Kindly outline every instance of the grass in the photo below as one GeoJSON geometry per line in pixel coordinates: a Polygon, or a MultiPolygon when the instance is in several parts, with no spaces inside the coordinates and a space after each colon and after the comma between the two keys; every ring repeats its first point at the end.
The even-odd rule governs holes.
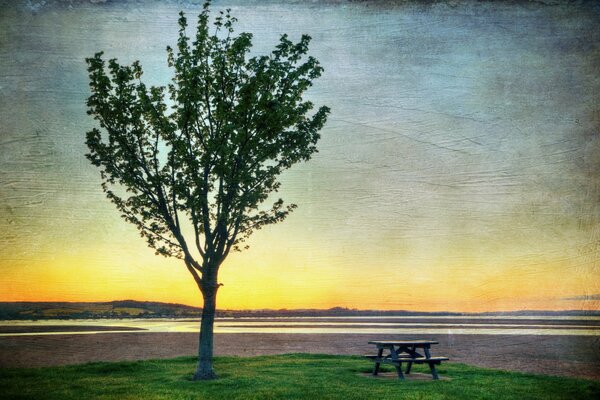
{"type": "MultiPolygon", "coordinates": [[[[220,376],[219,380],[204,382],[190,381],[196,360],[192,357],[132,362],[98,363],[58,367],[23,369],[0,369],[0,398],[5,399],[248,399],[493,399],[600,399],[600,382],[587,380],[527,374],[479,368],[455,363],[446,363],[438,368],[441,375],[450,379],[437,381],[425,380],[404,381],[382,378],[374,379],[360,374],[371,371],[371,362],[360,357],[300,354],[290,354],[247,358],[219,357],[215,359],[215,367],[220,376]]],[[[413,366],[414,372],[427,372],[427,366],[413,366]]],[[[381,370],[392,371],[388,365],[381,370]]]]}

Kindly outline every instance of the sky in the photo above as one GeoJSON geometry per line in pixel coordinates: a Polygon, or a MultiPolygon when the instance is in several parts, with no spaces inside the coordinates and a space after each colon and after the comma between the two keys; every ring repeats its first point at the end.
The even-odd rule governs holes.
{"type": "MultiPolygon", "coordinates": [[[[268,54],[284,32],[297,40],[303,32],[313,36],[310,51],[326,70],[307,95],[317,105],[326,105],[333,109],[313,159],[284,173],[279,196],[300,206],[286,221],[256,232],[249,241],[250,250],[230,255],[221,268],[218,307],[232,309],[345,307],[363,309],[400,309],[430,311],[468,311],[600,309],[600,8],[592,4],[574,5],[440,3],[428,6],[382,2],[219,2],[213,2],[215,11],[229,6],[239,21],[237,30],[254,33],[254,54],[268,54]]],[[[95,125],[84,107],[88,92],[85,58],[100,50],[126,64],[140,59],[148,84],[167,84],[170,78],[164,47],[176,44],[177,14],[182,7],[192,20],[199,7],[189,3],[151,2],[75,2],[71,8],[49,1],[44,7],[0,1],[0,301],[102,301],[129,299],[201,304],[201,295],[181,261],[155,256],[131,225],[126,224],[101,191],[99,173],[85,158],[85,132],[95,125]]]]}

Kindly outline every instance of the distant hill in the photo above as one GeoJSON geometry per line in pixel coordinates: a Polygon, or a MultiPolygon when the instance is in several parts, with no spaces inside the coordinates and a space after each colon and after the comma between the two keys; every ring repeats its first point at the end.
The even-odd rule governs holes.
{"type": "Polygon", "coordinates": [[[106,318],[149,318],[172,317],[199,317],[201,313],[200,308],[180,304],[129,300],[106,302],[0,302],[0,319],[5,320],[15,319],[20,320],[43,319],[83,319],[106,318]]]}
{"type": "MultiPolygon", "coordinates": [[[[181,304],[130,300],[121,300],[106,302],[0,302],[0,320],[72,319],[132,318],[199,318],[202,312],[201,308],[181,304]]],[[[403,310],[361,310],[338,307],[327,309],[298,309],[292,310],[282,309],[274,310],[270,309],[250,310],[217,310],[217,317],[309,317],[332,316],[465,316],[471,315],[490,316],[502,316],[555,315],[600,316],[600,311],[584,311],[580,310],[562,311],[525,311],[474,313],[442,312],[419,312],[403,310]]]]}

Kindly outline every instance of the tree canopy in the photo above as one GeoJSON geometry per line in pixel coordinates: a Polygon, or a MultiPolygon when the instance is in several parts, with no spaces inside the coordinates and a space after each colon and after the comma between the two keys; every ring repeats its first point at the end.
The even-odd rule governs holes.
{"type": "Polygon", "coordinates": [[[87,103],[89,112],[99,123],[101,129],[93,129],[87,133],[88,158],[101,172],[103,190],[127,221],[135,225],[148,244],[158,254],[183,259],[201,290],[216,283],[216,271],[231,250],[241,250],[246,247],[244,241],[257,229],[283,220],[296,206],[279,199],[266,205],[269,195],[280,187],[279,175],[296,163],[310,159],[315,152],[320,130],[325,124],[329,110],[325,105],[315,110],[312,102],[303,99],[303,94],[324,71],[315,58],[306,56],[311,38],[305,34],[296,43],[283,34],[271,54],[251,57],[252,33],[233,34],[235,19],[228,10],[220,13],[210,25],[207,3],[198,18],[196,34],[193,38],[187,36],[188,21],[180,12],[177,49],[167,48],[167,61],[173,72],[172,82],[166,86],[148,86],[142,82],[142,66],[137,61],[130,65],[120,65],[116,59],[104,60],[102,51],[87,59],[91,93],[87,103]]]}

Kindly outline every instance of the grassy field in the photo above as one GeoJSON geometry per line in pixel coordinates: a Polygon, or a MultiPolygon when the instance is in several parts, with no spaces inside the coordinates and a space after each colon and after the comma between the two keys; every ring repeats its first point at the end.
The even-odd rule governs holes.
{"type": "MultiPolygon", "coordinates": [[[[461,364],[447,363],[439,367],[440,374],[449,380],[426,380],[400,381],[395,379],[367,377],[362,374],[371,370],[370,362],[359,357],[297,354],[246,358],[222,357],[216,359],[216,369],[220,376],[219,381],[195,382],[190,380],[195,364],[194,358],[187,357],[164,360],[110,363],[94,363],[72,366],[29,369],[0,369],[0,398],[5,399],[253,399],[516,399],[600,399],[600,382],[593,381],[525,374],[478,368],[461,364]]],[[[427,366],[414,366],[414,372],[427,372],[427,366]]],[[[386,366],[385,371],[393,370],[386,366]]]]}

